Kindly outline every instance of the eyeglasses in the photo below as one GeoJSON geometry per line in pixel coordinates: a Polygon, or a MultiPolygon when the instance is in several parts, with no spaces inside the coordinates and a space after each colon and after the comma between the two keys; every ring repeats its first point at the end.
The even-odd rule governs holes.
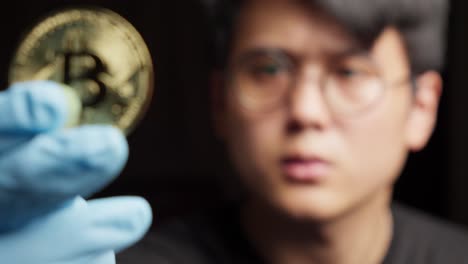
{"type": "MultiPolygon", "coordinates": [[[[285,103],[291,90],[296,86],[301,73],[299,65],[282,50],[267,50],[261,49],[249,53],[242,57],[229,68],[228,84],[232,93],[241,106],[251,111],[269,111],[285,103]]],[[[377,66],[368,56],[360,55],[344,56],[325,62],[321,70],[319,81],[323,98],[329,109],[334,115],[347,117],[362,113],[379,103],[389,85],[394,86],[407,82],[411,78],[406,78],[397,82],[389,83],[383,80],[377,66]]]]}

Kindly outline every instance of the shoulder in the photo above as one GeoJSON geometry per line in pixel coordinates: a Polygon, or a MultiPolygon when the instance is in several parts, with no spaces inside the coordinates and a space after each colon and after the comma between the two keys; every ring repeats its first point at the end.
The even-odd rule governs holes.
{"type": "Polygon", "coordinates": [[[394,220],[394,235],[389,254],[388,259],[386,263],[423,263],[427,264],[452,263],[468,263],[468,232],[465,227],[444,220],[400,204],[393,204],[392,209],[394,220]]]}

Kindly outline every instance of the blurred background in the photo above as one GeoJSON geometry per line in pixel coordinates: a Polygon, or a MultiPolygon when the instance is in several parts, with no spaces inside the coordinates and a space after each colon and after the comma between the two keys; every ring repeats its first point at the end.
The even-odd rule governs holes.
{"type": "MultiPolygon", "coordinates": [[[[155,91],[153,100],[147,114],[137,128],[129,135],[130,159],[121,176],[114,182],[94,197],[99,197],[115,195],[139,195],[149,199],[155,213],[156,223],[160,223],[182,214],[202,208],[215,208],[227,198],[220,184],[221,180],[229,174],[230,168],[223,155],[222,147],[215,137],[211,128],[209,96],[209,64],[208,25],[198,0],[170,1],[52,0],[34,1],[16,0],[0,11],[0,31],[3,35],[0,47],[0,87],[7,87],[8,66],[22,36],[43,17],[50,12],[61,8],[77,6],[96,6],[111,9],[127,19],[143,36],[151,52],[155,70],[155,91]]],[[[468,65],[468,1],[452,0],[447,39],[447,63],[443,73],[445,88],[440,108],[440,114],[435,133],[428,147],[422,152],[411,155],[403,173],[396,186],[395,199],[434,215],[468,226],[468,91],[467,87],[468,65]]]]}

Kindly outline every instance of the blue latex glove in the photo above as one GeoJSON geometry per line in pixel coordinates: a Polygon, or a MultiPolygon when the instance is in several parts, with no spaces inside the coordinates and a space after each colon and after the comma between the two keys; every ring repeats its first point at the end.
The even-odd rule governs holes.
{"type": "Polygon", "coordinates": [[[128,157],[128,148],[125,138],[120,131],[109,126],[84,126],[71,129],[62,129],[70,118],[70,97],[66,95],[61,87],[52,82],[37,81],[17,84],[0,94],[0,254],[2,263],[88,263],[105,264],[114,263],[114,251],[123,249],[138,240],[147,230],[151,222],[151,210],[147,202],[140,198],[126,197],[86,202],[77,196],[89,196],[105,186],[117,176],[123,167],[128,157]]]}
{"type": "Polygon", "coordinates": [[[77,198],[66,203],[62,207],[47,215],[18,230],[0,235],[0,255],[1,263],[11,264],[115,264],[115,252],[122,250],[138,240],[143,236],[150,222],[151,216],[149,207],[144,200],[133,197],[119,197],[94,200],[87,202],[81,198],[77,198]]]}

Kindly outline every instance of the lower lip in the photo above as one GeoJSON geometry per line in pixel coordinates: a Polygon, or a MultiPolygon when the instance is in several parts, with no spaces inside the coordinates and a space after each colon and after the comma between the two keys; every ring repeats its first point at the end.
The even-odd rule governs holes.
{"type": "Polygon", "coordinates": [[[282,163],[282,169],[287,179],[297,182],[316,182],[323,179],[327,175],[329,170],[330,170],[330,166],[327,162],[319,160],[312,160],[308,161],[286,161],[282,163]]]}

